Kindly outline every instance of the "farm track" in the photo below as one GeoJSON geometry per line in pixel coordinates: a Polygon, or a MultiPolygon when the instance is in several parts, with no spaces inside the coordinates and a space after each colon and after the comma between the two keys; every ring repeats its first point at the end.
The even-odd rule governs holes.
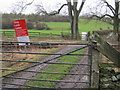
{"type": "MultiPolygon", "coordinates": [[[[89,84],[85,83],[64,83],[62,82],[60,83],[54,87],[58,88],[89,88],[89,84]]],[[[64,80],[69,80],[74,81],[72,80],[84,82],[89,82],[89,76],[85,75],[66,75],[64,78],[64,80]]],[[[89,73],[89,67],[87,66],[82,66],[78,65],[80,66],[76,66],[72,68],[71,73],[89,73]]],[[[85,56],[77,63],[86,64],[88,64],[88,58],[89,57],[85,56]]]]}
{"type": "MultiPolygon", "coordinates": [[[[31,78],[37,75],[36,73],[26,72],[21,71],[16,73],[15,73],[11,75],[8,76],[13,76],[15,78],[20,77],[27,78],[31,78]]],[[[26,70],[31,71],[37,71],[35,72],[43,70],[49,66],[49,64],[44,64],[40,63],[42,64],[37,65],[39,64],[34,64],[33,67],[29,67],[24,70],[28,71],[26,70]]],[[[6,82],[18,84],[22,84],[23,85],[29,81],[27,80],[13,79],[8,78],[4,78],[3,81],[3,83],[6,82]]],[[[80,48],[80,46],[78,45],[67,45],[67,46],[63,48],[58,52],[56,53],[63,53],[64,54],[68,52],[69,50],[74,49],[80,48]]],[[[52,55],[48,56],[41,61],[44,62],[54,57],[55,58],[55,57],[59,57],[61,55],[52,55]]],[[[4,88],[9,88],[7,87],[12,88],[20,88],[20,86],[12,85],[3,85],[4,88]]],[[[57,59],[55,59],[51,61],[49,62],[55,62],[59,60],[59,58],[57,59]]],[[[71,86],[70,84],[69,86],[71,86]]]]}

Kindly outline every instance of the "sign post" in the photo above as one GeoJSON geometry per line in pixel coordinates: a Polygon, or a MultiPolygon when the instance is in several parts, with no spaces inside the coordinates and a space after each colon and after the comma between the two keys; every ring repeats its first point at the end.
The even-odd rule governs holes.
{"type": "MultiPolygon", "coordinates": [[[[16,35],[18,42],[30,42],[30,39],[29,39],[27,26],[25,20],[26,19],[22,19],[20,20],[14,20],[13,22],[16,35]]],[[[25,45],[25,43],[19,43],[19,45],[25,45]]]]}

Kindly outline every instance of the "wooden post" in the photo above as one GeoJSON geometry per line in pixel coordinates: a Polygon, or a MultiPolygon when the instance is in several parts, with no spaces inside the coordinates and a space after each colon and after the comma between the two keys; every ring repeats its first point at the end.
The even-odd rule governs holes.
{"type": "Polygon", "coordinates": [[[52,39],[52,33],[50,33],[50,39],[52,39]]]}
{"type": "Polygon", "coordinates": [[[93,88],[99,88],[99,72],[98,61],[102,58],[99,56],[101,56],[100,52],[96,49],[96,45],[98,44],[94,43],[93,47],[90,48],[89,51],[91,54],[92,55],[90,59],[92,61],[89,62],[90,66],[90,87],[93,88]],[[90,49],[91,49],[91,50],[90,51],[90,49]]]}
{"type": "Polygon", "coordinates": [[[13,37],[16,37],[16,35],[14,31],[13,33],[13,37]]]}
{"type": "Polygon", "coordinates": [[[61,32],[61,38],[63,38],[63,32],[61,32]]]}
{"type": "Polygon", "coordinates": [[[5,36],[5,31],[3,31],[3,36],[5,36]]]}
{"type": "Polygon", "coordinates": [[[95,33],[94,35],[94,39],[99,43],[99,46],[97,46],[97,50],[98,50],[105,56],[110,60],[116,64],[116,66],[120,67],[120,52],[119,52],[114,48],[112,47],[114,46],[112,46],[107,42],[103,39],[102,40],[102,36],[101,38],[98,34],[95,33]]]}
{"type": "MultiPolygon", "coordinates": [[[[11,51],[13,52],[14,48],[13,50],[12,42],[10,43],[11,45],[11,51]]],[[[13,59],[14,55],[12,52],[12,55],[11,55],[13,59]]]]}
{"type": "Polygon", "coordinates": [[[91,88],[99,88],[99,71],[98,62],[100,59],[100,52],[94,49],[92,49],[92,66],[91,70],[92,68],[91,77],[91,88]]]}
{"type": "Polygon", "coordinates": [[[38,34],[38,39],[40,39],[40,31],[38,34]]]}
{"type": "MultiPolygon", "coordinates": [[[[27,53],[27,46],[25,42],[24,48],[25,52],[26,53],[27,53]]],[[[26,59],[28,55],[26,54],[26,57],[25,57],[26,59]]]]}

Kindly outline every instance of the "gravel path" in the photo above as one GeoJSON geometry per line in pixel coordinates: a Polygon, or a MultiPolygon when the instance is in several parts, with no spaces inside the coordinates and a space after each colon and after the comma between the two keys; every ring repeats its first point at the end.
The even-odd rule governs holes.
{"type": "MultiPolygon", "coordinates": [[[[16,78],[18,77],[23,78],[31,78],[37,75],[38,74],[27,72],[19,72],[13,75],[12,76],[16,78]]],[[[8,78],[4,78],[3,81],[3,82],[7,82],[17,84],[22,84],[23,85],[27,82],[29,82],[27,80],[13,79],[8,78]]],[[[64,54],[68,52],[69,50],[79,48],[81,47],[78,45],[67,45],[67,46],[63,48],[58,52],[56,53],[64,53],[64,54]]],[[[40,71],[48,67],[50,65],[48,64],[41,64],[39,65],[34,67],[26,70],[30,71],[28,70],[33,71],[40,71]]],[[[3,88],[20,88],[20,86],[12,85],[3,85],[3,88]]],[[[54,57],[58,57],[60,55],[49,55],[51,56],[47,56],[47,57],[42,60],[44,61],[50,59],[54,57]]],[[[79,71],[79,70],[84,71],[86,70],[79,69],[77,69],[81,67],[76,68],[78,67],[75,68],[79,71]]],[[[60,59],[54,59],[56,60],[52,60],[52,62],[55,62],[60,59]]],[[[61,84],[58,85],[58,86],[55,87],[60,87],[63,85],[61,84]]],[[[68,84],[66,87],[69,87],[72,86],[68,84]]],[[[73,70],[72,72],[77,72],[73,70]]],[[[76,83],[75,85],[71,85],[75,87],[76,83]]],[[[86,62],[86,60],[81,60],[84,61],[86,62]]],[[[66,78],[70,78],[72,77],[68,77],[66,78]]],[[[72,81],[74,79],[73,77],[72,81]]],[[[76,76],[75,78],[77,79],[76,76]]]]}

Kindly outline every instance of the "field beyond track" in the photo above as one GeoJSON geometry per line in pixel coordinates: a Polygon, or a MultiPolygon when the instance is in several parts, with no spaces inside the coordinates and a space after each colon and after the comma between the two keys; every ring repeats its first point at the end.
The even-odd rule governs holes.
{"type": "MultiPolygon", "coordinates": [[[[100,30],[100,29],[103,30],[112,29],[112,26],[111,25],[104,22],[99,21],[95,20],[81,19],[79,21],[79,33],[81,34],[83,32],[93,31],[100,30]]],[[[50,29],[51,27],[51,30],[29,30],[29,32],[38,32],[45,33],[60,34],[61,32],[66,33],[70,33],[70,23],[68,22],[42,22],[46,24],[47,24],[50,29]]],[[[14,31],[14,29],[4,29],[1,31],[14,31]]]]}

